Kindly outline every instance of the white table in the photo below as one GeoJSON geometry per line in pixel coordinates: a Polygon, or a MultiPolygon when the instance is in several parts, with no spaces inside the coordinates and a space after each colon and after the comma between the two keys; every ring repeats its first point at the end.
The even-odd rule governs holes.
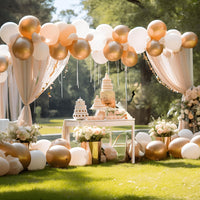
{"type": "Polygon", "coordinates": [[[132,158],[131,162],[134,163],[135,163],[135,142],[134,144],[135,136],[135,119],[123,119],[105,120],[82,120],[68,119],[64,119],[63,124],[62,134],[62,138],[66,139],[70,144],[70,127],[74,127],[78,126],[82,127],[83,126],[97,126],[104,127],[121,126],[131,126],[132,128],[131,138],[132,148],[132,158]]]}

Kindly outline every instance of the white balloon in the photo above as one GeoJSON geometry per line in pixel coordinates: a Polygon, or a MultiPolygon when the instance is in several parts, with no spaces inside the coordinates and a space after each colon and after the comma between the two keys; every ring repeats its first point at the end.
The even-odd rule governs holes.
{"type": "Polygon", "coordinates": [[[179,137],[184,137],[185,138],[192,139],[193,135],[192,131],[188,129],[183,129],[179,131],[178,134],[179,137]]]}
{"type": "Polygon", "coordinates": [[[142,27],[137,27],[133,29],[128,33],[128,44],[134,48],[136,52],[136,53],[140,54],[138,53],[143,53],[145,51],[148,39],[148,34],[146,29],[142,27]]]}
{"type": "Polygon", "coordinates": [[[18,174],[22,171],[24,170],[23,166],[19,160],[20,159],[16,157],[12,157],[11,155],[8,155],[6,158],[7,162],[8,160],[9,166],[9,170],[7,174],[17,175],[18,174]]]}
{"type": "Polygon", "coordinates": [[[99,51],[104,49],[102,48],[104,48],[107,41],[107,39],[101,32],[97,31],[96,30],[93,34],[94,36],[93,40],[89,42],[91,47],[92,51],[99,51]]]}
{"type": "Polygon", "coordinates": [[[167,31],[166,35],[174,33],[172,34],[175,34],[181,36],[181,33],[177,30],[175,29],[171,29],[167,31]]]}
{"type": "Polygon", "coordinates": [[[72,166],[82,166],[86,165],[89,158],[87,151],[83,148],[79,147],[75,147],[73,148],[72,148],[69,150],[71,154],[71,159],[69,165],[72,166]]]}
{"type": "Polygon", "coordinates": [[[178,35],[173,33],[169,33],[171,34],[168,34],[164,37],[165,41],[165,46],[166,48],[171,50],[175,52],[179,51],[182,44],[182,41],[181,36],[178,35]]]}
{"type": "Polygon", "coordinates": [[[85,38],[89,32],[89,25],[85,20],[81,19],[77,20],[71,23],[76,27],[76,29],[78,37],[83,38],[85,38]]]}
{"type": "Polygon", "coordinates": [[[42,25],[40,32],[40,35],[44,37],[45,37],[45,41],[48,45],[52,45],[57,43],[56,42],[58,41],[60,31],[59,30],[58,26],[52,23],[44,23],[46,24],[42,25]]]}
{"type": "Polygon", "coordinates": [[[40,139],[42,140],[38,140],[36,143],[32,143],[30,147],[31,149],[35,150],[39,150],[43,152],[45,156],[47,151],[51,145],[51,141],[44,139],[40,139]]]}
{"type": "Polygon", "coordinates": [[[113,29],[110,25],[106,24],[102,24],[98,26],[97,25],[96,31],[100,32],[105,38],[112,38],[113,29]]]}
{"type": "Polygon", "coordinates": [[[9,169],[9,164],[7,160],[1,157],[0,158],[0,176],[6,175],[8,173],[9,169]]]}
{"type": "Polygon", "coordinates": [[[98,64],[104,64],[108,61],[105,57],[103,53],[103,50],[99,50],[101,51],[92,51],[91,55],[94,61],[98,64]]]}
{"type": "Polygon", "coordinates": [[[49,47],[46,43],[42,42],[37,42],[39,43],[34,43],[34,48],[33,55],[36,60],[45,60],[49,55],[49,47]]]}
{"type": "Polygon", "coordinates": [[[46,157],[42,151],[38,150],[32,150],[34,151],[30,151],[31,157],[31,161],[28,167],[28,170],[40,170],[45,168],[46,164],[46,157]]]}
{"type": "Polygon", "coordinates": [[[4,44],[0,45],[0,56],[7,56],[9,60],[10,58],[11,60],[11,57],[8,46],[4,44]]]}
{"type": "Polygon", "coordinates": [[[8,76],[8,75],[7,71],[3,71],[5,72],[1,72],[0,75],[0,83],[2,83],[6,81],[8,76]]]}
{"type": "Polygon", "coordinates": [[[152,139],[150,135],[145,132],[141,132],[137,133],[137,134],[135,138],[137,142],[141,144],[143,152],[144,150],[145,152],[145,149],[148,144],[149,143],[153,140],[152,139]]]}
{"type": "Polygon", "coordinates": [[[12,36],[16,34],[20,34],[19,33],[18,25],[16,23],[12,22],[8,22],[6,23],[1,26],[0,35],[2,40],[7,44],[11,43],[10,42],[11,35],[12,36]]]}
{"type": "Polygon", "coordinates": [[[190,159],[198,159],[200,156],[200,148],[197,144],[193,143],[188,143],[184,145],[181,150],[181,154],[183,158],[190,159]]]}

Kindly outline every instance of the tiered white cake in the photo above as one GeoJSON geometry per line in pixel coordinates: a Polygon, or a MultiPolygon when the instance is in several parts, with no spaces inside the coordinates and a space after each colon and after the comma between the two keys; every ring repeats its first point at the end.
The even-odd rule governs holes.
{"type": "Polygon", "coordinates": [[[116,107],[115,102],[115,92],[113,90],[113,85],[110,78],[109,77],[107,73],[106,72],[105,76],[102,81],[102,85],[100,94],[101,102],[107,106],[110,107],[114,108],[116,107]]]}
{"type": "Polygon", "coordinates": [[[102,104],[101,100],[97,94],[94,100],[94,102],[91,108],[93,110],[101,110],[105,108],[105,106],[106,105],[102,104]]]}
{"type": "Polygon", "coordinates": [[[73,118],[79,120],[87,118],[88,114],[86,104],[85,106],[85,101],[83,99],[79,98],[76,102],[74,111],[73,118]]]}

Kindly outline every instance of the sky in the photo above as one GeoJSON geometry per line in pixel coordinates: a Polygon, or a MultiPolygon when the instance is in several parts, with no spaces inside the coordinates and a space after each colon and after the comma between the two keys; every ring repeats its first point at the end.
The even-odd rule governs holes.
{"type": "Polygon", "coordinates": [[[75,18],[73,18],[73,20],[83,18],[85,18],[83,17],[87,14],[84,12],[82,12],[82,6],[80,4],[80,0],[55,0],[54,3],[54,5],[57,9],[56,14],[53,15],[53,20],[54,20],[58,19],[57,15],[59,14],[61,10],[71,9],[75,11],[76,15],[77,14],[79,15],[75,18]],[[81,12],[83,13],[80,13],[81,12]]]}

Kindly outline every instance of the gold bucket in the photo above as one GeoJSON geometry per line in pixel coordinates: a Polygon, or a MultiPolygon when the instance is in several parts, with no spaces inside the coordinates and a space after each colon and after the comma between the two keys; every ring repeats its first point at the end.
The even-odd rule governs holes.
{"type": "Polygon", "coordinates": [[[92,156],[92,164],[98,164],[100,163],[101,153],[101,141],[95,141],[93,142],[89,142],[89,144],[92,156]]]}

